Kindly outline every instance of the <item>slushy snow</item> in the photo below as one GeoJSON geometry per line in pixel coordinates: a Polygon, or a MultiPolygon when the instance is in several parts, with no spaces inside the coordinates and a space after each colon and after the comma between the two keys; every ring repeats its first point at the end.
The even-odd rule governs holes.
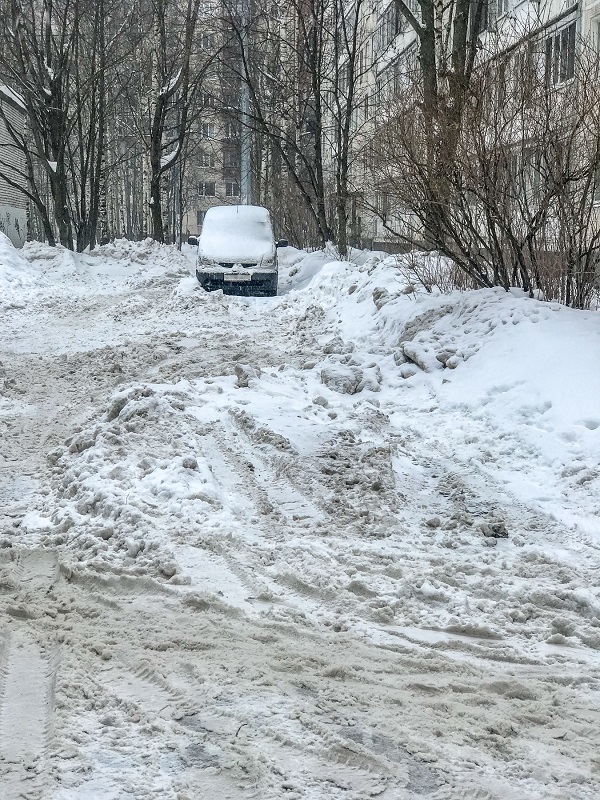
{"type": "Polygon", "coordinates": [[[195,251],[121,240],[81,255],[33,243],[18,252],[0,238],[2,345],[0,360],[0,601],[0,796],[59,800],[191,800],[215,798],[502,800],[595,800],[600,794],[599,724],[600,610],[600,319],[596,312],[577,311],[498,289],[441,293],[425,280],[415,257],[354,252],[352,262],[289,248],[280,251],[280,296],[248,299],[203,292],[193,274],[195,251]]]}

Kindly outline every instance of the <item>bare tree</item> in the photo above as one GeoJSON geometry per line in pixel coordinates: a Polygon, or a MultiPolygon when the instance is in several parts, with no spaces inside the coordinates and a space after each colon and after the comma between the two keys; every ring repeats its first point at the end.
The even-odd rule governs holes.
{"type": "Polygon", "coordinates": [[[179,162],[189,128],[189,119],[192,106],[200,84],[202,73],[198,63],[198,15],[200,3],[196,0],[187,0],[183,6],[173,0],[152,0],[153,23],[152,48],[151,54],[152,72],[151,76],[152,86],[148,99],[148,125],[144,137],[149,154],[150,172],[150,205],[153,239],[164,242],[164,225],[162,203],[162,177],[179,162]]]}
{"type": "Polygon", "coordinates": [[[416,35],[418,42],[419,85],[420,91],[418,106],[423,125],[424,160],[422,166],[425,171],[429,196],[420,212],[424,217],[424,233],[431,247],[440,247],[444,216],[448,206],[449,178],[462,130],[465,105],[470,95],[471,81],[478,51],[478,36],[485,26],[488,7],[487,0],[456,0],[450,4],[438,0],[418,0],[418,12],[413,12],[405,0],[394,0],[416,35]]]}
{"type": "Polygon", "coordinates": [[[250,15],[240,14],[240,3],[226,4],[225,32],[229,31],[237,50],[237,60],[230,55],[226,67],[236,72],[247,88],[251,101],[245,124],[264,144],[262,163],[271,166],[271,181],[264,181],[267,204],[275,205],[276,216],[282,202],[291,204],[286,225],[289,231],[298,222],[298,202],[302,203],[308,215],[308,228],[312,227],[319,242],[335,241],[343,254],[347,252],[350,185],[351,144],[354,133],[353,118],[361,100],[357,85],[370,66],[358,56],[371,35],[365,27],[364,0],[349,5],[341,0],[292,0],[285,3],[253,3],[250,15]],[[277,181],[277,172],[285,174],[287,182],[277,181]]]}
{"type": "Polygon", "coordinates": [[[73,247],[72,226],[69,211],[67,164],[67,142],[70,131],[69,108],[76,28],[83,12],[77,0],[63,0],[57,4],[50,0],[37,3],[32,0],[12,0],[4,9],[4,30],[11,30],[8,46],[3,51],[3,67],[22,97],[27,114],[28,127],[32,142],[33,159],[27,163],[31,165],[29,177],[36,186],[35,169],[38,165],[42,168],[51,190],[53,205],[53,214],[61,244],[69,248],[73,247]]]}
{"type": "Polygon", "coordinates": [[[408,82],[396,99],[398,106],[378,132],[372,161],[387,203],[378,211],[388,229],[410,241],[420,237],[424,247],[430,245],[427,234],[432,196],[444,207],[436,215],[437,247],[464,271],[475,286],[520,286],[532,295],[537,288],[548,296],[579,307],[588,303],[596,288],[600,240],[598,232],[599,96],[593,57],[582,46],[568,73],[577,75],[577,80],[565,79],[553,84],[545,39],[532,35],[489,59],[470,76],[470,92],[463,106],[460,135],[453,147],[452,165],[448,164],[443,179],[443,193],[429,169],[426,120],[419,112],[419,84],[408,82]]]}
{"type": "Polygon", "coordinates": [[[2,7],[1,17],[6,31],[11,31],[0,54],[0,67],[22,99],[27,121],[26,135],[7,124],[12,146],[23,154],[25,170],[19,177],[18,188],[29,198],[40,215],[48,242],[55,243],[55,231],[62,246],[81,250],[95,244],[105,196],[107,114],[116,90],[108,76],[115,74],[115,65],[125,54],[121,44],[132,10],[122,13],[119,4],[109,0],[100,0],[92,6],[77,0],[11,0],[2,7]]]}

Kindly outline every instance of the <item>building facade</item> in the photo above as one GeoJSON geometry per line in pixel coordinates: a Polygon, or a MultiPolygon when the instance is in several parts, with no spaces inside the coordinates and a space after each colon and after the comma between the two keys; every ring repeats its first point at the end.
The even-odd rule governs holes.
{"type": "Polygon", "coordinates": [[[25,179],[24,175],[25,163],[23,151],[14,146],[13,135],[22,136],[25,128],[25,112],[18,95],[5,85],[0,85],[0,231],[7,235],[15,246],[21,247],[27,238],[27,196],[18,188],[24,185],[25,179]]]}
{"type": "MultiPolygon", "coordinates": [[[[364,48],[369,68],[362,74],[360,90],[364,98],[359,102],[355,127],[357,133],[355,167],[352,178],[354,194],[365,200],[360,208],[361,230],[357,240],[364,246],[393,251],[409,246],[402,238],[419,240],[418,225],[408,212],[389,199],[384,185],[378,186],[372,170],[364,169],[369,137],[376,140],[381,126],[418,72],[419,39],[403,12],[404,4],[394,0],[378,0],[364,7],[365,18],[370,30],[370,43],[364,48]]],[[[532,58],[536,61],[537,78],[545,83],[547,93],[560,92],[577,80],[578,59],[585,48],[588,58],[598,58],[600,38],[600,2],[559,0],[485,0],[480,18],[469,22],[470,28],[477,25],[477,69],[496,70],[495,77],[499,85],[513,81],[519,68],[519,58],[532,58]]],[[[406,0],[406,7],[418,22],[422,19],[419,0],[406,0]]],[[[450,36],[447,29],[443,35],[450,36]]]]}
{"type": "MultiPolygon", "coordinates": [[[[184,175],[184,197],[183,234],[188,236],[199,233],[207,210],[214,205],[237,204],[241,203],[242,183],[242,145],[246,132],[241,125],[243,94],[241,75],[241,55],[234,29],[228,31],[224,16],[215,15],[219,22],[212,24],[205,19],[202,29],[200,44],[204,59],[211,63],[203,82],[198,116],[190,135],[184,175]]],[[[233,25],[242,23],[233,18],[233,25]]]]}

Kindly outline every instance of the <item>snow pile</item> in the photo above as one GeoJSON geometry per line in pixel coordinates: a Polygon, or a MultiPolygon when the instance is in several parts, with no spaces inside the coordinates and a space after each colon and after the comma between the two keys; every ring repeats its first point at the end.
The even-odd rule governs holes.
{"type": "MultiPolygon", "coordinates": [[[[600,620],[597,556],[600,536],[600,459],[598,410],[599,317],[497,290],[442,293],[436,287],[446,265],[421,259],[353,253],[353,264],[289,248],[281,253],[281,297],[265,299],[206,294],[189,274],[194,265],[172,248],[146,243],[116,242],[89,254],[51,256],[41,246],[33,265],[53,283],[31,305],[35,328],[19,313],[10,314],[7,366],[28,412],[11,407],[6,442],[11,482],[0,484],[5,515],[0,563],[4,602],[14,621],[8,643],[16,659],[18,636],[36,631],[41,643],[64,641],[58,673],[50,775],[61,773],[61,786],[38,794],[67,800],[84,795],[194,796],[304,796],[311,800],[341,796],[549,798],[598,798],[597,736],[579,734],[598,730],[596,705],[600,620]],[[25,481],[13,481],[15,455],[31,451],[25,481]],[[48,467],[35,463],[43,451],[48,467]]],[[[44,676],[43,648],[29,643],[33,668],[44,676]]],[[[6,685],[19,697],[16,665],[6,685]]]]}
{"type": "Polygon", "coordinates": [[[77,253],[60,246],[53,247],[37,242],[27,243],[23,249],[23,256],[31,263],[30,270],[35,269],[52,280],[54,295],[61,293],[67,296],[84,292],[92,286],[97,291],[113,294],[122,293],[125,289],[169,285],[176,279],[190,273],[189,261],[173,246],[163,246],[149,237],[141,242],[119,239],[83,253],[77,253]]]}
{"type": "Polygon", "coordinates": [[[325,264],[331,262],[332,258],[331,254],[320,250],[310,253],[290,246],[278,249],[278,294],[284,294],[293,288],[297,290],[306,288],[314,277],[318,274],[325,264]]]}
{"type": "MultiPolygon", "coordinates": [[[[34,241],[25,243],[22,252],[24,257],[30,262],[31,268],[37,269],[44,277],[45,281],[51,288],[53,299],[60,293],[70,295],[74,293],[80,293],[89,285],[88,280],[94,277],[87,268],[86,259],[86,254],[79,254],[60,245],[52,247],[44,243],[34,241]]],[[[35,295],[41,299],[48,296],[47,288],[35,295]]]]}
{"type": "MultiPolygon", "coordinates": [[[[57,476],[58,506],[51,516],[52,535],[48,543],[55,545],[66,543],[89,568],[103,570],[110,564],[133,574],[161,574],[175,582],[181,582],[169,554],[169,545],[187,537],[186,525],[211,529],[224,504],[222,494],[208,467],[207,460],[200,456],[202,431],[183,413],[192,391],[188,383],[182,382],[174,385],[137,385],[114,394],[101,418],[93,426],[84,428],[66,441],[64,446],[49,453],[48,458],[57,476]],[[169,524],[169,530],[156,529],[155,520],[158,515],[169,524]]],[[[203,403],[195,392],[196,405],[203,403]]]]}
{"type": "Polygon", "coordinates": [[[25,308],[27,303],[27,293],[35,287],[38,277],[26,259],[12,244],[10,240],[5,234],[0,232],[0,310],[14,308],[25,308]]]}
{"type": "Polygon", "coordinates": [[[121,270],[130,288],[149,288],[161,286],[171,286],[176,279],[190,274],[189,260],[174,246],[161,245],[149,237],[141,242],[135,242],[125,239],[116,240],[93,251],[88,260],[88,264],[98,270],[105,268],[112,262],[111,270],[121,270]]]}
{"type": "MultiPolygon", "coordinates": [[[[591,500],[594,513],[600,508],[593,498],[598,487],[600,440],[600,372],[600,332],[597,313],[576,311],[554,304],[530,299],[519,290],[508,293],[498,289],[443,294],[426,291],[406,278],[406,265],[398,269],[398,259],[390,259],[357,268],[345,262],[325,266],[310,284],[310,299],[305,314],[322,317],[320,342],[327,357],[317,366],[348,371],[376,362],[384,376],[383,383],[394,393],[389,403],[433,406],[443,423],[459,412],[470,421],[473,432],[450,427],[447,436],[457,450],[477,460],[482,448],[481,439],[471,442],[470,436],[505,439],[506,458],[497,455],[497,468],[508,469],[503,478],[520,497],[575,523],[576,519],[563,506],[591,500]],[[539,476],[539,485],[524,476],[534,472],[539,476]],[[552,495],[561,500],[554,504],[552,495]]],[[[584,526],[598,533],[597,523],[581,520],[584,526]]]]}

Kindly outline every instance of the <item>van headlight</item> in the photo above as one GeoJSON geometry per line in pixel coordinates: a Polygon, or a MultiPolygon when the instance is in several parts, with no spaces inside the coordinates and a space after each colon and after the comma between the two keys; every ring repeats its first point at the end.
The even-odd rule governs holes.
{"type": "Polygon", "coordinates": [[[203,267],[209,267],[214,266],[215,263],[213,259],[206,257],[201,257],[199,261],[200,266],[203,267]]]}

